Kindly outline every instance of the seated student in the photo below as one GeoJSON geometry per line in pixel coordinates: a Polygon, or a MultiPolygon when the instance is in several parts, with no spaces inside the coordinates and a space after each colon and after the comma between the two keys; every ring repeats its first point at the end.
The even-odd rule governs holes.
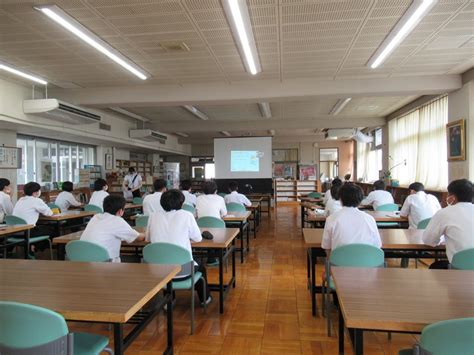
{"type": "Polygon", "coordinates": [[[409,229],[416,229],[419,222],[425,219],[430,218],[439,210],[441,209],[440,203],[436,197],[430,194],[426,194],[424,191],[424,185],[419,182],[415,182],[409,185],[410,195],[405,200],[400,212],[400,215],[404,217],[408,217],[409,225],[409,229]]]}
{"type": "Polygon", "coordinates": [[[224,199],[221,196],[217,195],[217,184],[213,181],[208,181],[203,184],[203,190],[204,194],[197,197],[196,207],[197,213],[198,218],[206,216],[210,216],[218,218],[221,218],[227,214],[227,211],[224,199]]]}
{"type": "MultiPolygon", "coordinates": [[[[453,180],[448,186],[447,207],[435,213],[423,234],[423,242],[428,245],[436,246],[442,242],[444,235],[444,241],[446,245],[446,254],[450,263],[454,254],[465,249],[474,248],[474,206],[472,202],[473,196],[473,183],[466,179],[453,180]]],[[[448,261],[439,261],[432,264],[429,268],[448,268],[448,261]]]]}
{"type": "Polygon", "coordinates": [[[325,215],[328,216],[332,215],[343,208],[340,200],[340,195],[339,191],[341,187],[341,185],[333,185],[330,190],[331,197],[327,202],[325,206],[325,215]]]}
{"type": "Polygon", "coordinates": [[[160,200],[163,192],[166,191],[166,181],[162,179],[156,179],[153,184],[154,190],[155,192],[146,196],[143,201],[143,212],[145,216],[149,216],[154,213],[159,211],[163,212],[163,209],[160,203],[160,200]]]}
{"type": "Polygon", "coordinates": [[[4,178],[0,178],[0,223],[3,223],[5,215],[11,215],[13,211],[13,206],[11,198],[12,192],[11,188],[10,187],[10,182],[8,179],[4,178]]]}
{"type": "Polygon", "coordinates": [[[52,216],[53,214],[52,210],[50,209],[44,201],[39,198],[41,194],[41,187],[38,183],[34,182],[30,182],[24,185],[24,197],[20,198],[17,202],[13,210],[13,215],[19,217],[23,219],[29,224],[36,225],[40,214],[47,216],[52,216]]]}
{"type": "Polygon", "coordinates": [[[373,183],[374,190],[370,192],[366,198],[361,202],[361,205],[366,206],[372,206],[375,211],[379,206],[386,204],[393,204],[394,200],[392,194],[385,190],[385,184],[383,180],[378,180],[373,183]]]}
{"type": "Polygon", "coordinates": [[[382,244],[375,220],[372,216],[358,209],[358,207],[363,197],[363,193],[360,187],[352,183],[346,183],[339,189],[340,198],[342,205],[342,209],[333,214],[326,219],[322,242],[322,247],[329,256],[330,252],[340,246],[359,243],[372,245],[380,248],[382,244]]]}
{"type": "Polygon", "coordinates": [[[103,201],[104,213],[94,215],[81,236],[80,240],[91,242],[101,245],[108,250],[109,256],[112,262],[120,262],[120,250],[122,241],[130,243],[136,240],[140,241],[144,239],[144,235],[137,232],[122,218],[126,202],[123,196],[113,195],[109,195],[103,201]]]}
{"type": "MultiPolygon", "coordinates": [[[[331,191],[329,188],[325,193],[323,201],[324,204],[326,205],[328,201],[332,198],[331,191]]],[[[331,188],[333,186],[341,186],[342,184],[342,180],[337,177],[334,179],[333,180],[331,184],[331,188]]]]}
{"type": "Polygon", "coordinates": [[[235,181],[233,181],[229,183],[228,188],[230,192],[230,193],[225,196],[224,199],[226,204],[233,203],[237,203],[241,205],[249,207],[253,205],[252,204],[251,202],[245,195],[238,193],[238,183],[235,181]]]}
{"type": "MultiPolygon", "coordinates": [[[[191,240],[199,243],[202,239],[201,232],[194,217],[188,212],[181,209],[184,202],[185,198],[182,192],[176,189],[172,189],[163,193],[161,200],[161,205],[164,211],[163,213],[155,213],[150,215],[146,235],[146,240],[153,243],[160,242],[169,243],[180,246],[188,250],[192,253],[191,244],[191,240]]],[[[201,303],[205,302],[202,295],[204,284],[201,279],[196,285],[196,289],[198,293],[201,303]]],[[[201,271],[207,283],[207,275],[205,265],[195,263],[195,271],[201,271]]],[[[210,295],[209,288],[206,288],[206,295],[207,297],[206,304],[210,303],[212,299],[210,295]]],[[[179,279],[188,278],[191,276],[179,276],[179,279]]]]}
{"type": "Polygon", "coordinates": [[[184,204],[185,203],[194,207],[196,206],[196,200],[197,198],[191,191],[192,184],[190,180],[183,180],[181,183],[181,191],[185,198],[184,204]]]}
{"type": "Polygon", "coordinates": [[[99,178],[101,179],[97,179],[94,183],[94,191],[90,199],[89,204],[97,206],[103,209],[103,202],[106,197],[109,196],[108,191],[107,193],[108,187],[107,182],[103,179],[99,178]]]}
{"type": "Polygon", "coordinates": [[[72,195],[73,187],[73,183],[69,181],[63,182],[62,189],[63,190],[57,197],[55,201],[55,204],[60,208],[61,212],[64,212],[68,210],[71,206],[78,207],[82,205],[81,202],[77,201],[73,194],[72,195]]]}

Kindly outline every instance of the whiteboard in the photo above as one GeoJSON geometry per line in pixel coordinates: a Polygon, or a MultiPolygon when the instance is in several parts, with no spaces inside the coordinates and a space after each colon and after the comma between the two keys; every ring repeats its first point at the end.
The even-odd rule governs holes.
{"type": "Polygon", "coordinates": [[[0,169],[17,169],[21,168],[22,163],[22,159],[21,148],[12,147],[0,146],[0,169]]]}

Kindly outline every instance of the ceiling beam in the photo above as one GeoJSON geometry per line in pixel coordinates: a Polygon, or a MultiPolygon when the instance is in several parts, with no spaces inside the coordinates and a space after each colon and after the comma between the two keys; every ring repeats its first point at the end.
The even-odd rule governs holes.
{"type": "MultiPolygon", "coordinates": [[[[310,142],[310,143],[326,141],[323,133],[319,133],[312,135],[303,135],[275,136],[272,137],[272,141],[276,143],[292,143],[296,142],[300,143],[305,142],[310,142]]],[[[213,144],[214,137],[208,137],[204,138],[194,137],[195,138],[189,137],[191,138],[179,138],[178,142],[181,144],[213,144]]],[[[223,138],[219,135],[216,135],[216,138],[223,138]]]]}

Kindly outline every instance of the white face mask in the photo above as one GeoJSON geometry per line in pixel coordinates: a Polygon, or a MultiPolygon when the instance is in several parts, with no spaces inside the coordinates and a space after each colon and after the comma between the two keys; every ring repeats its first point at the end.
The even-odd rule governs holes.
{"type": "Polygon", "coordinates": [[[453,197],[454,196],[449,196],[446,198],[446,202],[448,206],[450,206],[454,204],[453,197]]]}
{"type": "Polygon", "coordinates": [[[38,199],[41,195],[41,190],[39,190],[37,196],[38,199]]]}

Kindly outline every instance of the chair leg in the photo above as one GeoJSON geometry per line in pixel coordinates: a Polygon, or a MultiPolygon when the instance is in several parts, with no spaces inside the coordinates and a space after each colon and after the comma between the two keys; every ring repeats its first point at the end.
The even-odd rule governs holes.
{"type": "Polygon", "coordinates": [[[113,350],[107,347],[103,349],[103,351],[108,353],[109,354],[113,355],[114,354],[113,350]]]}
{"type": "Polygon", "coordinates": [[[195,301],[194,299],[195,295],[194,291],[195,293],[194,282],[191,291],[191,335],[195,334],[194,333],[194,315],[195,301]]]}
{"type": "Polygon", "coordinates": [[[53,260],[53,252],[51,239],[48,239],[50,252],[50,259],[53,260]]]}
{"type": "Polygon", "coordinates": [[[203,276],[202,278],[203,282],[203,291],[204,307],[204,313],[207,314],[207,295],[206,293],[207,283],[203,276]]]}

